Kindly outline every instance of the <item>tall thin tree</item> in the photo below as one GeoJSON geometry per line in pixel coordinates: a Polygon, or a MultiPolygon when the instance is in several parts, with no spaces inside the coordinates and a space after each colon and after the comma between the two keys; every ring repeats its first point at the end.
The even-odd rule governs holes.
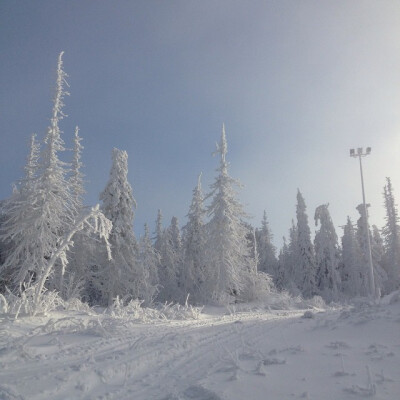
{"type": "MultiPolygon", "coordinates": [[[[73,223],[74,209],[74,204],[67,178],[68,166],[60,160],[59,154],[65,150],[59,123],[66,116],[63,112],[63,99],[68,94],[65,89],[67,76],[63,69],[62,51],[58,58],[56,88],[53,105],[51,121],[44,140],[45,144],[37,170],[37,176],[31,179],[33,169],[29,164],[33,159],[37,159],[36,155],[28,162],[27,177],[31,182],[32,190],[28,191],[20,201],[24,202],[26,206],[24,211],[25,217],[18,223],[12,222],[16,214],[11,211],[9,225],[5,233],[6,237],[13,239],[19,235],[18,246],[9,257],[25,257],[28,264],[19,269],[15,281],[21,283],[25,281],[29,271],[29,275],[40,282],[46,274],[46,282],[53,283],[52,287],[57,288],[57,281],[47,278],[56,276],[55,269],[58,275],[63,275],[66,264],[66,259],[62,258],[53,264],[50,273],[47,272],[49,260],[53,257],[64,234],[69,231],[73,223]]],[[[11,208],[17,206],[18,202],[12,202],[11,208]]]]}
{"type": "Polygon", "coordinates": [[[144,282],[145,276],[142,266],[138,261],[138,246],[133,231],[134,210],[136,207],[136,202],[133,196],[132,188],[128,180],[128,156],[127,152],[114,148],[112,152],[112,165],[108,182],[100,197],[103,203],[102,208],[104,214],[113,224],[109,240],[112,247],[113,259],[101,267],[100,277],[103,281],[103,296],[109,305],[116,296],[129,296],[135,298],[143,298],[143,290],[146,285],[144,282]]]}
{"type": "Polygon", "coordinates": [[[350,297],[366,296],[368,293],[368,284],[364,261],[363,261],[361,249],[356,235],[356,231],[350,218],[351,217],[347,217],[347,224],[343,227],[344,231],[342,239],[342,260],[340,272],[341,276],[341,289],[344,294],[350,297]]]}
{"type": "Polygon", "coordinates": [[[258,266],[258,270],[265,272],[272,276],[276,280],[277,271],[277,267],[276,248],[272,242],[273,236],[269,227],[266,211],[264,209],[263,217],[260,229],[256,229],[255,234],[257,244],[257,248],[259,259],[258,266]]]}
{"type": "Polygon", "coordinates": [[[386,184],[384,188],[384,203],[386,214],[386,222],[382,232],[384,243],[385,254],[384,255],[384,267],[388,275],[387,287],[387,291],[390,292],[400,287],[400,230],[398,210],[395,201],[392,184],[390,178],[386,178],[386,184]]]}
{"type": "Polygon", "coordinates": [[[184,258],[182,273],[182,280],[183,292],[190,295],[193,302],[204,302],[207,300],[205,296],[203,288],[205,281],[205,260],[204,258],[206,238],[205,233],[205,224],[204,219],[205,215],[204,202],[201,184],[201,173],[198,178],[197,186],[194,188],[192,200],[187,217],[189,222],[183,227],[183,236],[184,258]]]}
{"type": "Polygon", "coordinates": [[[240,187],[239,183],[228,175],[228,163],[226,159],[227,145],[225,128],[223,125],[220,143],[217,146],[216,154],[220,155],[220,164],[217,170],[218,175],[215,181],[211,186],[211,193],[207,196],[213,198],[207,211],[211,219],[207,225],[207,241],[206,245],[208,294],[210,298],[219,303],[226,303],[231,296],[236,297],[248,296],[251,285],[250,274],[254,272],[246,237],[248,231],[242,221],[246,216],[240,203],[236,197],[235,187],[240,187]]]}
{"type": "Polygon", "coordinates": [[[317,293],[315,278],[316,272],[316,265],[314,248],[311,239],[311,233],[308,221],[308,217],[306,211],[306,204],[300,190],[297,191],[297,205],[296,209],[297,221],[298,247],[298,265],[295,267],[298,269],[296,274],[298,286],[304,297],[308,298],[317,293]]]}
{"type": "Polygon", "coordinates": [[[339,300],[339,291],[341,283],[339,270],[340,254],[337,235],[328,209],[328,204],[323,204],[316,208],[314,219],[316,226],[320,223],[320,227],[315,236],[315,248],[317,269],[316,274],[316,283],[319,291],[326,300],[339,300]]]}

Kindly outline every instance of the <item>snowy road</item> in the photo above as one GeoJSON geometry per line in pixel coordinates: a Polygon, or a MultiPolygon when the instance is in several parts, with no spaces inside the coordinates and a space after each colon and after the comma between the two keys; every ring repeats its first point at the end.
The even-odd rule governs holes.
{"type": "Polygon", "coordinates": [[[113,399],[158,400],[281,399],[355,399],[369,397],[392,400],[400,397],[400,302],[391,305],[365,306],[352,310],[333,310],[311,313],[309,318],[303,318],[304,311],[247,312],[232,315],[204,314],[200,320],[139,323],[102,316],[92,316],[81,313],[55,314],[51,318],[23,319],[13,323],[3,318],[0,340],[0,399],[113,399]]]}

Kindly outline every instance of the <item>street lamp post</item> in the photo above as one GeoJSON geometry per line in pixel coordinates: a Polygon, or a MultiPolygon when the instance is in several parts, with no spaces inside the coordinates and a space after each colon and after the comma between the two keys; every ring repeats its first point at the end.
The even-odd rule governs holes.
{"type": "Polygon", "coordinates": [[[364,213],[365,213],[365,230],[367,238],[368,255],[369,269],[369,279],[370,293],[372,297],[376,297],[374,274],[374,270],[372,258],[371,242],[369,233],[368,220],[367,207],[365,197],[364,183],[362,165],[362,158],[370,154],[371,152],[371,147],[367,147],[365,153],[363,152],[363,148],[357,148],[357,153],[354,149],[350,149],[350,156],[355,158],[359,158],[360,171],[361,177],[362,192],[364,213]]]}

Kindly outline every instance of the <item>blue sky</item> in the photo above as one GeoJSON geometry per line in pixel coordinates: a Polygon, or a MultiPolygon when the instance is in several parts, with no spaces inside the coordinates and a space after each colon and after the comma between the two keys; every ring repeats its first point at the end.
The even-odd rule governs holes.
{"type": "Polygon", "coordinates": [[[36,132],[41,139],[49,122],[58,52],[65,50],[64,66],[69,78],[71,96],[65,100],[68,117],[62,123],[66,143],[71,146],[74,126],[79,124],[83,138],[87,204],[95,204],[108,179],[113,146],[127,150],[129,157],[129,177],[138,205],[134,226],[137,234],[141,233],[143,223],[148,222],[153,230],[158,207],[163,210],[166,225],[174,214],[184,223],[199,171],[203,173],[203,187],[206,192],[214,177],[217,160],[211,156],[225,121],[231,174],[245,185],[239,196],[257,226],[265,208],[278,246],[295,216],[296,191],[299,187],[306,201],[311,225],[316,205],[329,202],[335,226],[344,225],[347,215],[357,218],[355,206],[362,201],[358,163],[347,155],[350,147],[372,146],[372,154],[365,159],[366,194],[371,206],[371,222],[383,226],[382,190],[386,176],[391,176],[397,198],[400,202],[400,1],[345,1],[189,1],[53,0],[21,1],[1,0],[0,5],[0,161],[0,199],[9,196],[12,183],[22,176],[30,133],[36,132]]]}

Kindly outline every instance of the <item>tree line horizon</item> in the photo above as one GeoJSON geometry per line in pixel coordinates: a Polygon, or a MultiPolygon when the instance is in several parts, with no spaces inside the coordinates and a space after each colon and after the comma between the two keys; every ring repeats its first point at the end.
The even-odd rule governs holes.
{"type": "Polygon", "coordinates": [[[241,183],[229,175],[229,164],[227,160],[227,142],[224,123],[215,154],[219,156],[217,175],[207,194],[203,194],[200,175],[195,186],[185,225],[180,229],[177,217],[173,217],[169,226],[164,228],[162,212],[158,210],[154,235],[150,236],[149,227],[145,223],[144,234],[136,239],[133,228],[136,205],[132,188],[128,181],[128,153],[115,147],[112,151],[112,165],[108,182],[100,195],[101,206],[89,210],[82,201],[85,191],[81,157],[83,148],[78,126],[75,130],[72,162],[61,161],[59,157],[66,150],[59,125],[64,116],[63,111],[67,73],[63,70],[63,51],[58,58],[56,88],[50,124],[42,144],[32,135],[23,177],[15,184],[11,197],[0,201],[0,293],[19,296],[23,293],[31,293],[37,303],[46,292],[55,292],[64,299],[79,298],[92,305],[110,305],[118,297],[127,300],[137,298],[149,305],[155,302],[169,302],[201,304],[227,304],[237,301],[245,302],[264,299],[272,292],[284,292],[305,298],[320,296],[327,302],[348,300],[357,297],[374,297],[389,293],[400,288],[400,224],[391,181],[388,177],[384,187],[385,227],[367,226],[365,208],[357,206],[360,216],[355,225],[348,216],[343,235],[339,240],[326,203],[317,207],[313,216],[317,230],[312,240],[305,200],[301,192],[297,190],[296,216],[279,252],[272,242],[273,237],[265,210],[260,227],[255,228],[248,221],[248,217],[237,197],[241,183]],[[376,293],[372,293],[368,283],[367,238],[371,241],[376,293]]]}

